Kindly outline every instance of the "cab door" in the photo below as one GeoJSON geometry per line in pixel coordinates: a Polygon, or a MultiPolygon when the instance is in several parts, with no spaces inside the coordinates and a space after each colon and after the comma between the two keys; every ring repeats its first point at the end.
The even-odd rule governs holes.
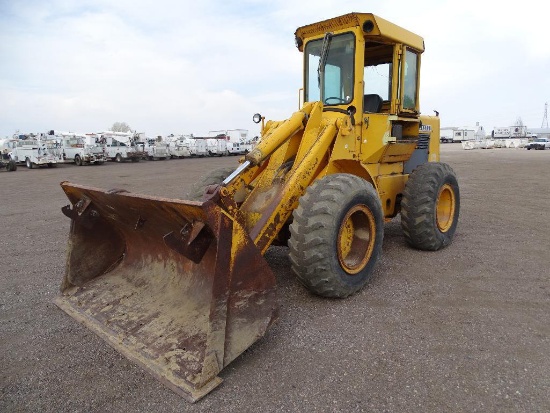
{"type": "Polygon", "coordinates": [[[400,58],[399,71],[400,71],[399,76],[400,80],[399,85],[399,99],[398,97],[399,106],[398,110],[400,115],[407,116],[417,116],[419,113],[419,84],[420,62],[420,54],[414,50],[405,46],[403,46],[400,58]]]}

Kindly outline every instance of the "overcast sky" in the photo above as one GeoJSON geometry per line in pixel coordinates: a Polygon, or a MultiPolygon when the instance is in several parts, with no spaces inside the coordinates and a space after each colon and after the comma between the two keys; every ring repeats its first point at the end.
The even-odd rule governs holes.
{"type": "Polygon", "coordinates": [[[496,126],[511,126],[519,116],[527,127],[539,128],[542,123],[545,102],[550,101],[550,5],[536,0],[510,1],[426,1],[258,0],[226,1],[106,0],[0,0],[0,137],[10,136],[15,132],[41,132],[54,129],[87,133],[109,129],[116,122],[127,122],[133,129],[151,136],[159,134],[204,134],[211,130],[244,128],[255,136],[260,130],[250,119],[258,111],[268,119],[284,120],[297,109],[302,67],[301,55],[294,46],[294,32],[299,26],[351,12],[372,12],[424,37],[426,49],[422,59],[420,106],[423,113],[431,115],[436,108],[440,113],[442,126],[483,125],[488,133],[496,126]]]}

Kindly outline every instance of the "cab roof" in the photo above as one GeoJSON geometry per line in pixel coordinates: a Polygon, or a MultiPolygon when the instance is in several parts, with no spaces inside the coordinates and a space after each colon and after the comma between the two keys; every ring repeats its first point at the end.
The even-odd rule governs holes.
{"type": "Polygon", "coordinates": [[[300,27],[296,30],[295,34],[299,50],[302,51],[305,39],[322,36],[326,33],[353,27],[358,27],[362,28],[365,39],[369,40],[382,42],[401,43],[420,52],[424,52],[424,42],[423,38],[401,27],[371,13],[357,13],[353,12],[348,14],[300,27]]]}

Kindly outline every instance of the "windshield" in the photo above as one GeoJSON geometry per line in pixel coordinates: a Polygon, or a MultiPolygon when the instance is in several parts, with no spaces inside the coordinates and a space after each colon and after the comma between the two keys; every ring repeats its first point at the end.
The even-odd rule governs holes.
{"type": "Polygon", "coordinates": [[[305,101],[309,102],[322,100],[325,105],[332,105],[349,104],[353,98],[353,78],[355,39],[353,33],[346,33],[332,36],[328,45],[329,48],[324,68],[320,68],[319,65],[323,48],[323,39],[318,39],[307,43],[305,50],[305,71],[306,75],[305,88],[305,101]],[[321,95],[321,85],[323,85],[323,90],[321,95]]]}

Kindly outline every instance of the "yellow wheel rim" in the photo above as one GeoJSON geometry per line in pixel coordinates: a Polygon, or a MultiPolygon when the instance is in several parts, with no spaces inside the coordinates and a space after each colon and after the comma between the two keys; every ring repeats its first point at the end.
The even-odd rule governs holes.
{"type": "Polygon", "coordinates": [[[437,198],[436,209],[436,217],[437,225],[438,229],[442,232],[447,232],[451,227],[453,225],[455,212],[456,204],[455,194],[450,184],[446,184],[441,187],[437,198]]]}
{"type": "Polygon", "coordinates": [[[373,215],[368,207],[364,205],[356,205],[346,213],[339,230],[337,241],[338,259],[341,266],[348,274],[353,275],[358,273],[365,268],[368,262],[374,248],[376,228],[376,223],[373,215]]]}

